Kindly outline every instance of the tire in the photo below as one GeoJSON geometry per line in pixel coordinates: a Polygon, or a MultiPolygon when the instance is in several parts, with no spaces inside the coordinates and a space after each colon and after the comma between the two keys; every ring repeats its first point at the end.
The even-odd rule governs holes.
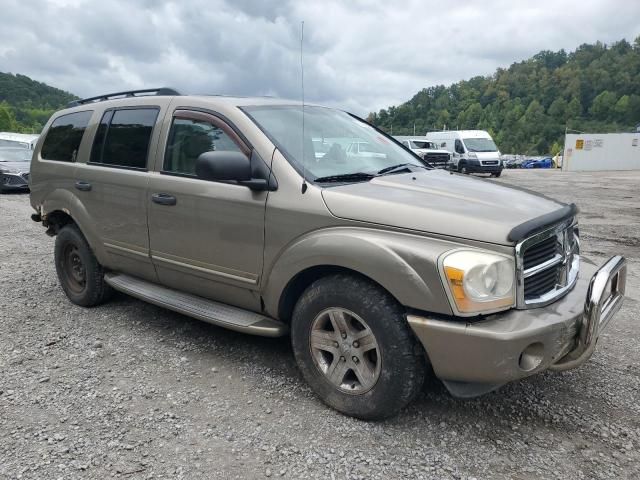
{"type": "Polygon", "coordinates": [[[61,287],[67,296],[73,303],[85,307],[93,307],[106,301],[112,295],[112,288],[104,281],[104,269],[98,262],[85,238],[76,225],[70,224],[63,227],[56,236],[55,247],[55,262],[56,270],[61,287]]]}
{"type": "Polygon", "coordinates": [[[323,402],[344,414],[366,420],[376,420],[392,416],[409,403],[420,392],[426,373],[426,359],[423,350],[407,324],[404,309],[382,288],[364,279],[346,274],[339,274],[317,280],[302,295],[295,306],[292,319],[291,334],[293,350],[299,368],[304,378],[323,402]],[[334,325],[349,332],[339,335],[334,325]]]}
{"type": "Polygon", "coordinates": [[[503,171],[499,171],[495,173],[490,174],[492,175],[490,176],[492,176],[496,178],[500,177],[502,172],[503,171]]]}
{"type": "Polygon", "coordinates": [[[468,174],[468,171],[465,163],[463,162],[459,164],[458,169],[459,173],[464,174],[468,174]]]}

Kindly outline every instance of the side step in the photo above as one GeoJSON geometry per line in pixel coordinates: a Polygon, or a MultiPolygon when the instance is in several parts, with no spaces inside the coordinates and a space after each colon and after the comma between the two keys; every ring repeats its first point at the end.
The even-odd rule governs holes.
{"type": "Polygon", "coordinates": [[[225,328],[249,334],[270,337],[284,336],[288,331],[288,325],[263,315],[246,310],[210,300],[194,295],[181,292],[131,276],[123,274],[107,273],[104,280],[114,289],[142,300],[203,321],[225,328]]]}

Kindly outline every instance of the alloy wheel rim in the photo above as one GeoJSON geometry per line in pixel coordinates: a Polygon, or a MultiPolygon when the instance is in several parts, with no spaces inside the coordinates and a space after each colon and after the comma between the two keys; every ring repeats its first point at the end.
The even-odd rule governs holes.
{"type": "Polygon", "coordinates": [[[343,308],[332,307],[319,313],[313,321],[310,330],[309,346],[315,366],[333,386],[346,393],[353,394],[363,394],[370,390],[376,383],[380,375],[381,365],[381,352],[377,341],[372,331],[365,321],[355,313],[343,308]]]}

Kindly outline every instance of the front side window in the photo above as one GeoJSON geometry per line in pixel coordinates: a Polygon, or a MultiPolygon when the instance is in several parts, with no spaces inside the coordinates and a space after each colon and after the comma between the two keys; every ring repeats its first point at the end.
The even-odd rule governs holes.
{"type": "Polygon", "coordinates": [[[225,151],[242,152],[239,147],[224,130],[212,123],[200,120],[179,118],[174,118],[169,134],[163,171],[188,175],[195,175],[197,158],[203,153],[210,151],[225,151]]]}
{"type": "Polygon", "coordinates": [[[465,138],[464,143],[470,152],[495,152],[498,150],[495,144],[492,139],[488,138],[465,138]]]}
{"type": "Polygon", "coordinates": [[[146,169],[148,153],[152,132],[159,112],[158,108],[140,108],[133,109],[112,110],[105,112],[98,129],[92,150],[91,162],[101,164],[129,168],[146,169]]]}
{"type": "Polygon", "coordinates": [[[293,166],[301,173],[304,167],[306,177],[312,180],[323,177],[364,173],[373,175],[386,168],[402,164],[408,164],[420,167],[424,166],[422,162],[400,145],[365,122],[357,119],[344,112],[329,108],[309,106],[304,106],[304,119],[305,123],[304,138],[302,131],[302,107],[297,105],[262,106],[242,107],[243,111],[260,127],[293,166]],[[321,138],[326,147],[325,152],[318,152],[313,139],[321,138]]]}
{"type": "Polygon", "coordinates": [[[462,143],[459,139],[456,139],[455,142],[455,149],[456,153],[463,154],[466,152],[462,143]]]}
{"type": "Polygon", "coordinates": [[[91,111],[82,111],[61,116],[55,119],[52,123],[46,135],[41,151],[41,155],[42,159],[69,162],[76,161],[77,154],[82,138],[93,112],[91,111]]]}

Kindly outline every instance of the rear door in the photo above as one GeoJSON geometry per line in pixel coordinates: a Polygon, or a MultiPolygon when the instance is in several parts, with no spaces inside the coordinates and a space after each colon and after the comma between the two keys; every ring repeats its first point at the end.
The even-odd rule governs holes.
{"type": "Polygon", "coordinates": [[[54,119],[45,134],[43,142],[31,164],[31,186],[32,198],[39,200],[47,198],[53,190],[68,191],[73,191],[73,186],[77,164],[75,163],[80,153],[88,148],[87,142],[82,142],[94,110],[84,110],[62,115],[54,119]]]}
{"type": "Polygon", "coordinates": [[[252,149],[222,116],[181,108],[166,123],[166,149],[161,171],[151,175],[148,195],[150,247],[153,260],[161,283],[170,287],[212,299],[255,310],[259,309],[258,283],[262,268],[264,241],[264,220],[267,192],[257,192],[238,184],[203,180],[196,177],[195,167],[198,156],[207,151],[232,151],[251,156],[252,149]]]}
{"type": "Polygon", "coordinates": [[[96,132],[88,163],[77,163],[75,187],[78,195],[94,224],[94,228],[108,255],[106,267],[154,281],[158,280],[150,258],[147,222],[147,191],[149,178],[148,167],[149,159],[155,155],[158,135],[156,125],[161,123],[162,107],[155,105],[140,105],[135,107],[110,108],[104,111],[96,132]]]}

